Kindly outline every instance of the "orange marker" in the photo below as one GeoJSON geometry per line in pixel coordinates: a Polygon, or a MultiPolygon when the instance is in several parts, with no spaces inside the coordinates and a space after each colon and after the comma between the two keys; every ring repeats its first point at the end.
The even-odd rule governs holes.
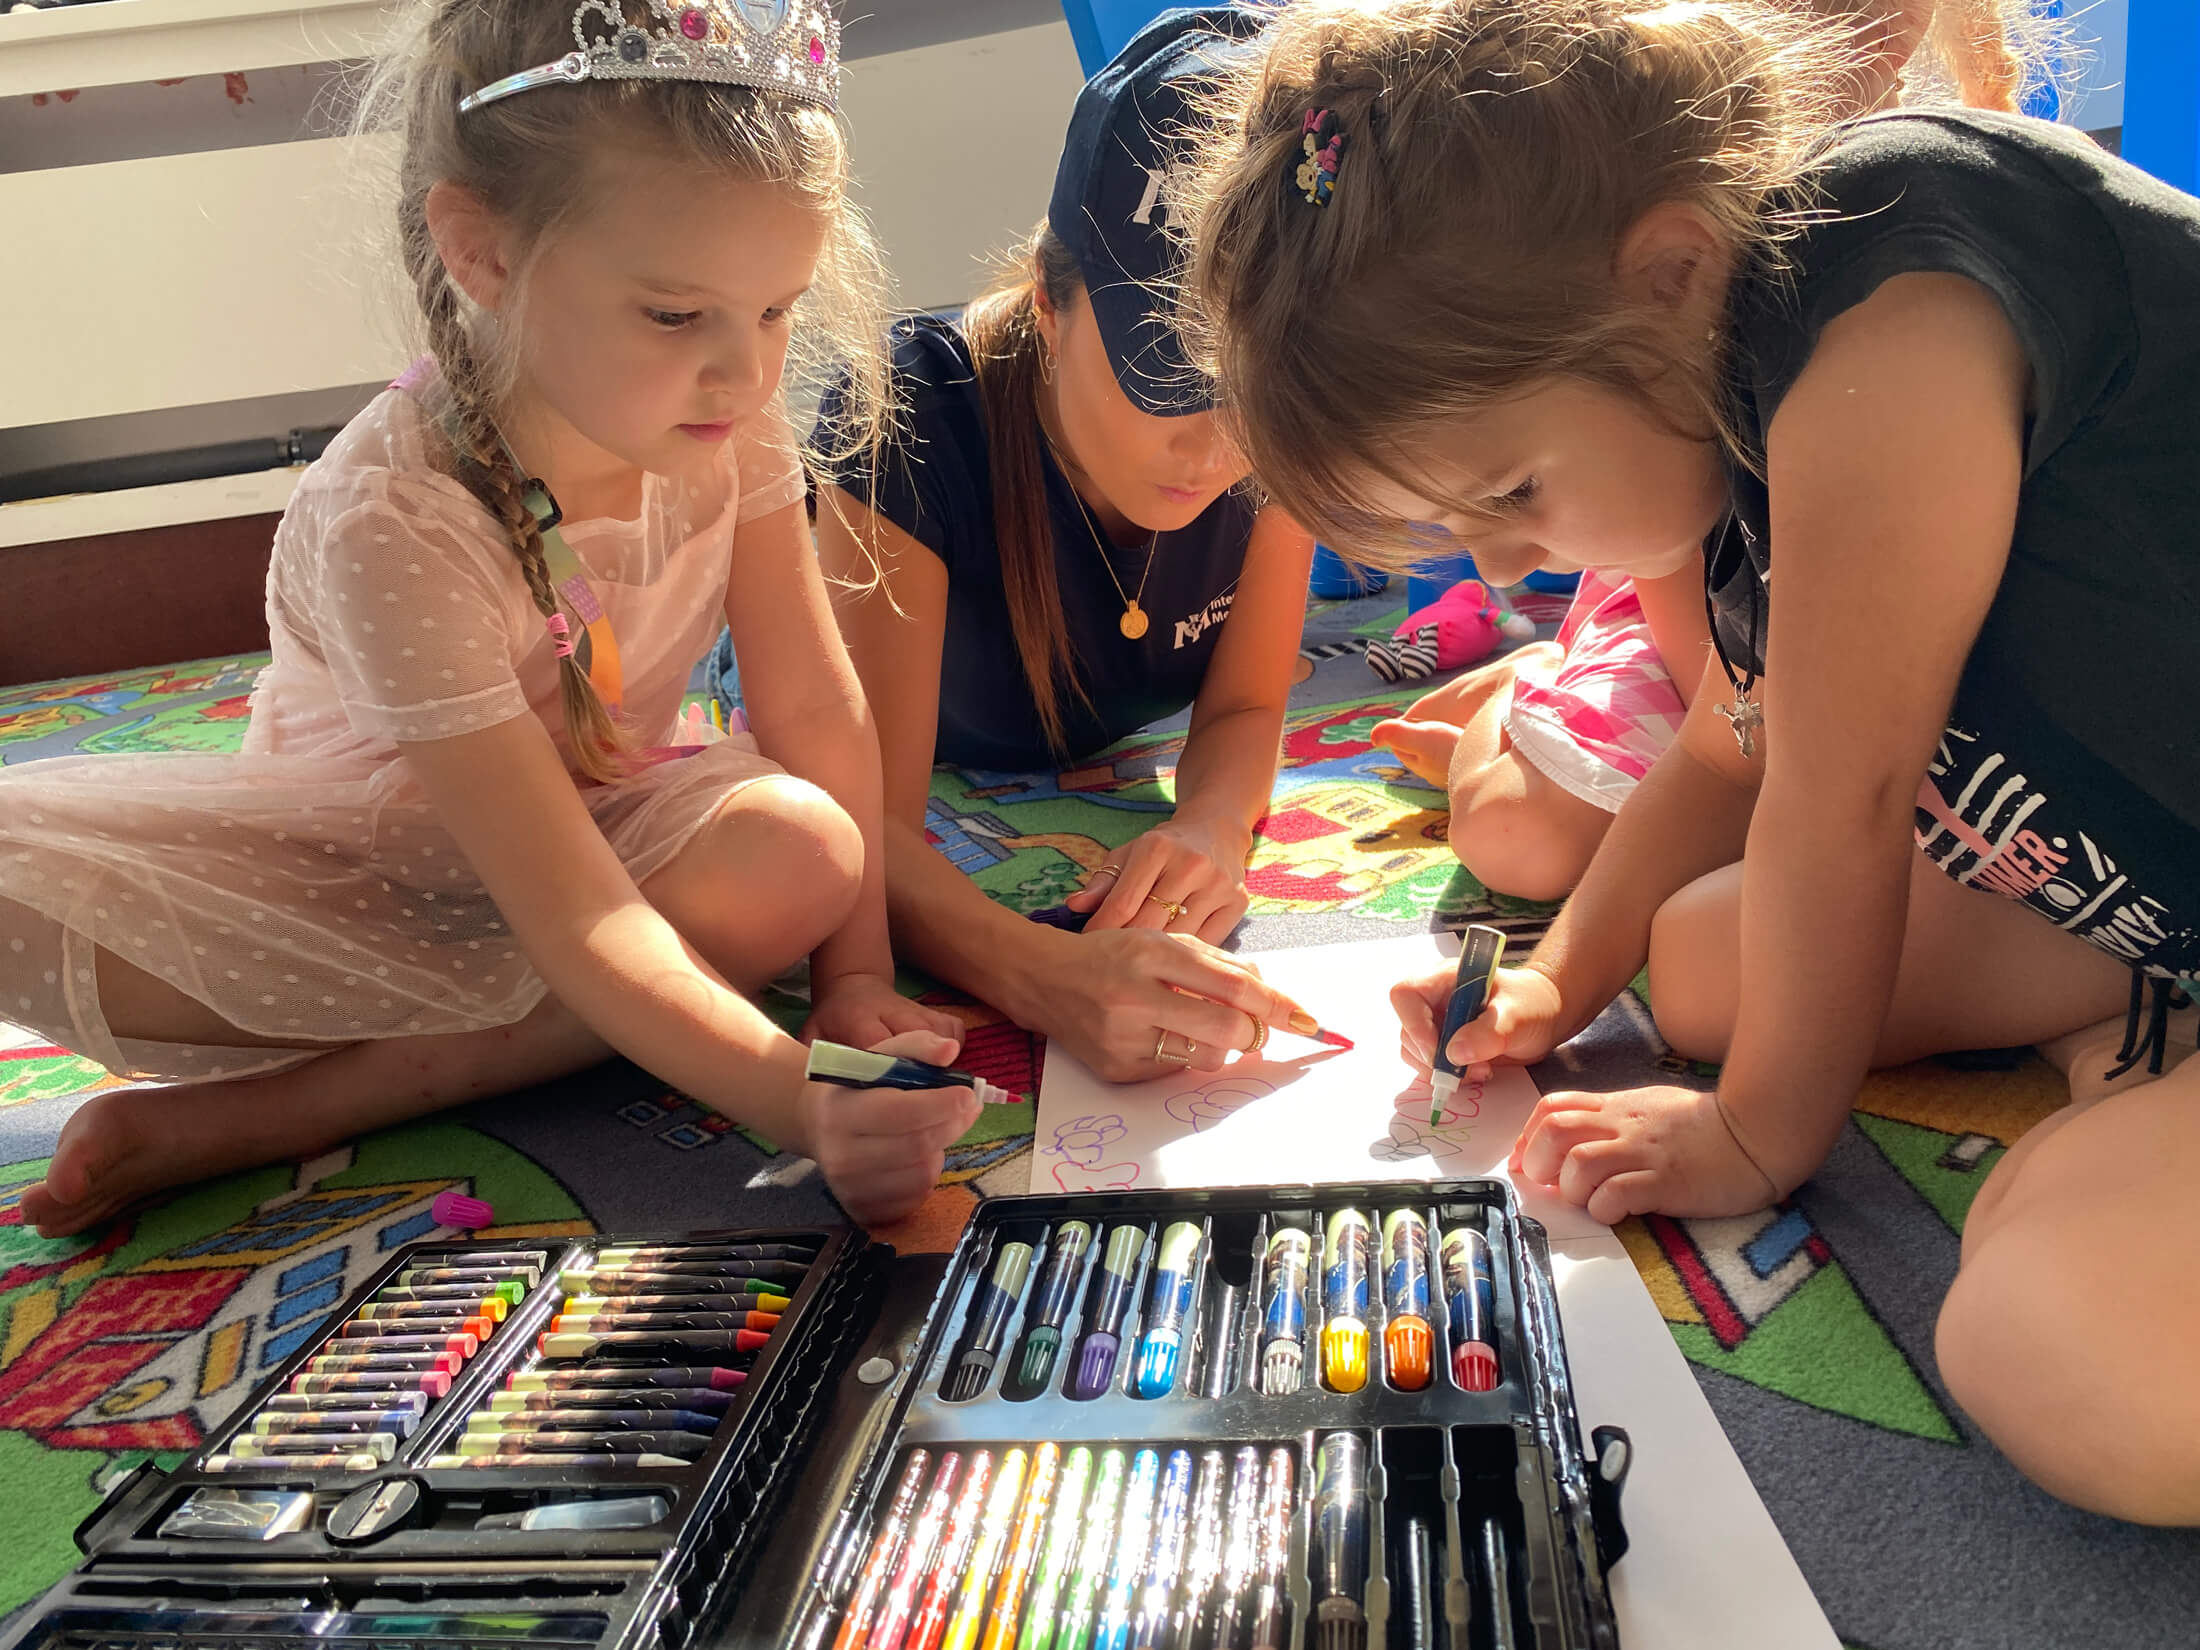
{"type": "Polygon", "coordinates": [[[1385,1297],[1389,1320],[1383,1340],[1391,1385],[1403,1390],[1418,1391],[1428,1386],[1432,1373],[1433,1337],[1428,1317],[1430,1296],[1430,1247],[1427,1227],[1421,1215],[1407,1208],[1392,1212],[1383,1222],[1382,1247],[1385,1270],[1385,1297]]]}

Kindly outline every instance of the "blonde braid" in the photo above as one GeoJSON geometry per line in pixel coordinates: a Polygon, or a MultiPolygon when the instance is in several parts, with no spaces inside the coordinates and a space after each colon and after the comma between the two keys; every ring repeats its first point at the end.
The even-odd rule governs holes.
{"type": "MultiPolygon", "coordinates": [[[[450,454],[454,476],[485,506],[503,528],[537,610],[548,620],[564,612],[551,581],[539,523],[525,501],[531,485],[510,455],[489,408],[465,316],[444,265],[425,236],[406,235],[404,244],[424,251],[407,259],[435,358],[454,414],[450,454]]],[[[566,652],[559,660],[561,702],[577,765],[589,777],[609,783],[631,772],[630,744],[575,655],[566,652]]]]}

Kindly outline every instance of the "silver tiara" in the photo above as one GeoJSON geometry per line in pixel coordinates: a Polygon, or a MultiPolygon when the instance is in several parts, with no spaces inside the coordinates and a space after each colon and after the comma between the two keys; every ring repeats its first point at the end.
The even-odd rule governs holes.
{"type": "Polygon", "coordinates": [[[615,0],[583,0],[571,19],[577,50],[562,58],[500,79],[460,99],[460,113],[540,87],[599,79],[690,81],[748,86],[782,93],[834,109],[839,87],[839,24],[825,0],[650,0],[646,24],[636,25],[615,0]]]}

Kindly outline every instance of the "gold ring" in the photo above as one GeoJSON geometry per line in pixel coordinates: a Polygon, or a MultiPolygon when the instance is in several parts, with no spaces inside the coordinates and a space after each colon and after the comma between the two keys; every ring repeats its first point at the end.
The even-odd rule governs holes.
{"type": "Polygon", "coordinates": [[[1095,876],[1106,874],[1121,875],[1121,867],[1113,864],[1104,864],[1091,874],[1095,876]]]}
{"type": "Polygon", "coordinates": [[[1166,1028],[1159,1028],[1153,1058],[1156,1062],[1189,1066],[1198,1046],[1191,1038],[1186,1037],[1186,1051],[1181,1055],[1170,1053],[1165,1048],[1166,1041],[1171,1032],[1166,1028]]]}
{"type": "Polygon", "coordinates": [[[1170,921],[1178,920],[1185,914],[1187,907],[1181,903],[1169,900],[1157,894],[1149,893],[1145,898],[1145,903],[1155,903],[1160,905],[1168,912],[1170,921]]]}
{"type": "Polygon", "coordinates": [[[1268,1037],[1269,1029],[1265,1021],[1247,1011],[1240,1012],[1246,1012],[1253,1025],[1253,1040],[1242,1052],[1248,1055],[1254,1055],[1262,1052],[1268,1037]]]}

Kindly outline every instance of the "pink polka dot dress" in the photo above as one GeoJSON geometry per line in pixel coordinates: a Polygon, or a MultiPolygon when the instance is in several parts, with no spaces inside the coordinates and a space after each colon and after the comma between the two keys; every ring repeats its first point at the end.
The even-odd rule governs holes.
{"type": "MultiPolygon", "coordinates": [[[[0,769],[0,1014],[129,1077],[191,1080],[269,1071],[361,1039],[481,1030],[524,1018],[545,990],[400,751],[400,742],[444,739],[534,715],[570,761],[554,649],[499,527],[471,495],[429,463],[418,401],[396,389],[379,396],[306,473],[277,531],[266,591],[272,658],[255,687],[243,750],[233,755],[70,756],[0,769]],[[95,968],[99,947],[166,982],[249,1034],[304,1049],[186,1046],[117,1036],[101,1010],[95,968]]],[[[626,713],[638,745],[672,745],[688,675],[719,630],[736,526],[801,499],[804,479],[784,418],[775,416],[729,441],[718,479],[705,485],[648,476],[636,520],[568,522],[562,528],[614,625],[624,668],[626,713]]],[[[741,734],[606,786],[575,779],[596,822],[637,883],[670,862],[733,792],[778,770],[741,734]]]]}

